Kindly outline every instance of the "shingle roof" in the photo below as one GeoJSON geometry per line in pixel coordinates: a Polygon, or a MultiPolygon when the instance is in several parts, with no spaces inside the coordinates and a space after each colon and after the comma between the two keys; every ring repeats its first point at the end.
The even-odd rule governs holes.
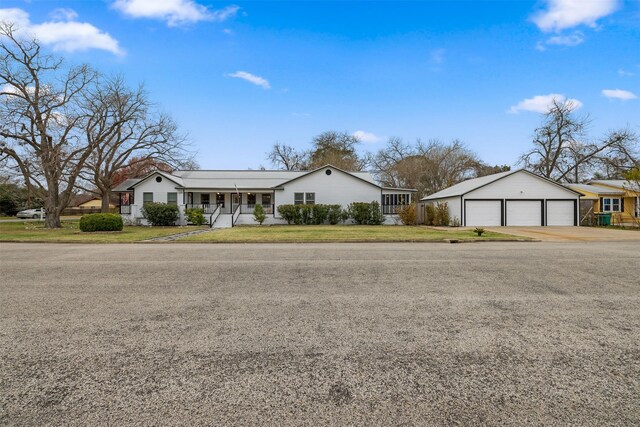
{"type": "Polygon", "coordinates": [[[141,178],[134,178],[132,179],[127,179],[112,189],[113,192],[126,192],[131,190],[128,190],[132,185],[137,184],[140,180],[141,182],[141,178]]]}
{"type": "Polygon", "coordinates": [[[606,187],[596,185],[588,184],[578,184],[570,183],[565,185],[577,191],[586,191],[597,194],[604,194],[613,195],[624,194],[624,191],[606,187]]]}
{"type": "Polygon", "coordinates": [[[600,184],[607,185],[620,188],[620,189],[627,188],[631,187],[632,184],[628,181],[624,180],[593,180],[588,183],[593,184],[600,184]]]}
{"type": "Polygon", "coordinates": [[[499,173],[471,179],[459,183],[435,193],[421,199],[422,200],[429,200],[459,196],[460,196],[487,184],[488,184],[501,178],[519,171],[507,171],[499,173]]]}

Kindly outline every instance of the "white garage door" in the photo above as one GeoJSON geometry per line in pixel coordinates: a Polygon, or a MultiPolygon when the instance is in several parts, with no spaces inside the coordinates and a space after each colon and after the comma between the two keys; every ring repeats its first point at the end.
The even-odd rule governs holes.
{"type": "Polygon", "coordinates": [[[552,226],[572,226],[575,224],[574,219],[575,218],[574,201],[567,201],[563,200],[561,201],[547,200],[547,225],[552,226]]]}
{"type": "Polygon", "coordinates": [[[542,226],[542,201],[506,201],[506,226],[542,226]]]}
{"type": "Polygon", "coordinates": [[[466,226],[501,226],[501,201],[477,200],[468,200],[465,204],[466,209],[465,213],[466,217],[466,226]]]}

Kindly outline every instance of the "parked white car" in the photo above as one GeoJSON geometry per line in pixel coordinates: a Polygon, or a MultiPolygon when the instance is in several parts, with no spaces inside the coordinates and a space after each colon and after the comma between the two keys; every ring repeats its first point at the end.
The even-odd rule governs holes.
{"type": "Polygon", "coordinates": [[[37,219],[44,218],[45,216],[45,212],[43,208],[38,208],[40,209],[29,209],[21,211],[16,214],[17,218],[32,218],[37,219]]]}

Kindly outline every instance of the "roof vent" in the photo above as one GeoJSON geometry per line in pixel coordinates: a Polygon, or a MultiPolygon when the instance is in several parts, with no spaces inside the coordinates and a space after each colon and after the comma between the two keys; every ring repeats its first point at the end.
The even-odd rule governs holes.
{"type": "Polygon", "coordinates": [[[162,183],[162,177],[158,176],[156,178],[156,182],[160,183],[161,181],[162,183]]]}
{"type": "Polygon", "coordinates": [[[331,175],[332,173],[333,172],[329,169],[328,168],[325,172],[327,176],[331,175]]]}

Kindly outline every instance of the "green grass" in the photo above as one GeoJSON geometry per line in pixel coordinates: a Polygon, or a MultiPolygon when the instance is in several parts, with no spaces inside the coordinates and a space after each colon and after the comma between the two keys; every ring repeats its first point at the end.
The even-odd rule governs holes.
{"type": "Polygon", "coordinates": [[[241,226],[228,229],[222,229],[185,238],[178,241],[183,242],[252,243],[269,242],[279,242],[283,243],[296,242],[419,242],[453,240],[469,241],[480,240],[524,240],[521,238],[510,235],[486,231],[482,237],[478,237],[472,230],[455,229],[449,230],[440,230],[422,226],[370,226],[340,225],[332,226],[328,225],[314,226],[279,225],[277,226],[241,226]]]}
{"type": "Polygon", "coordinates": [[[135,242],[197,229],[201,227],[157,227],[125,226],[122,232],[102,232],[84,233],[79,231],[79,221],[62,221],[62,229],[45,229],[42,222],[36,221],[24,222],[0,223],[0,241],[6,242],[10,241],[35,242],[77,242],[110,243],[135,242]]]}

